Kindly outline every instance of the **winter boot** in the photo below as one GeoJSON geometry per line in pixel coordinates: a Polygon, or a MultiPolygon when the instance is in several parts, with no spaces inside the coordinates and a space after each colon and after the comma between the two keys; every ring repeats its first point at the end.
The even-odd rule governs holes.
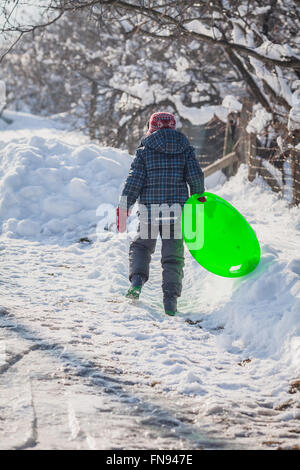
{"type": "Polygon", "coordinates": [[[164,297],[164,305],[165,313],[170,316],[175,316],[175,315],[177,312],[177,296],[168,294],[165,294],[164,297]]]}
{"type": "Polygon", "coordinates": [[[126,298],[133,299],[139,299],[139,298],[144,281],[144,279],[141,275],[137,274],[137,275],[132,276],[131,283],[131,285],[126,294],[126,298]]]}

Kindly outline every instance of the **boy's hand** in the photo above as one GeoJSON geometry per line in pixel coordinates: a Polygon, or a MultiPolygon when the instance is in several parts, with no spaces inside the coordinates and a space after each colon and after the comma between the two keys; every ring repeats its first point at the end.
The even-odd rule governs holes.
{"type": "Polygon", "coordinates": [[[129,214],[129,211],[122,209],[119,207],[118,206],[116,210],[117,220],[117,229],[119,233],[123,233],[126,232],[126,228],[127,218],[129,214]]]}

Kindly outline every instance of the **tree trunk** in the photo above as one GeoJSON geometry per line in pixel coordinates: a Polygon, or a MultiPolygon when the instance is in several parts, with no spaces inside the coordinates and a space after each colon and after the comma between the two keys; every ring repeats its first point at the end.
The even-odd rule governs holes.
{"type": "Polygon", "coordinates": [[[89,119],[89,135],[91,139],[96,139],[96,118],[97,104],[98,86],[97,82],[93,81],[91,87],[91,98],[90,102],[89,119]]]}

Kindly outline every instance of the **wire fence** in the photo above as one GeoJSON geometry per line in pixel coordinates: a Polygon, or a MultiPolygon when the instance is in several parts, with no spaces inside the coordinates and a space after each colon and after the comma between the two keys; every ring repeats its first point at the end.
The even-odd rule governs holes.
{"type": "Polygon", "coordinates": [[[282,150],[278,147],[262,147],[255,135],[251,134],[246,137],[248,142],[246,158],[246,162],[248,165],[248,177],[250,181],[253,181],[257,175],[261,177],[270,186],[273,191],[277,193],[282,197],[286,199],[293,205],[298,205],[300,202],[300,153],[295,144],[296,141],[300,142],[300,135],[296,135],[298,131],[288,135],[288,141],[285,150],[282,150]]]}
{"type": "Polygon", "coordinates": [[[215,117],[205,124],[200,126],[192,125],[188,122],[184,122],[181,130],[187,135],[191,144],[195,149],[197,159],[203,169],[215,162],[223,157],[224,149],[224,141],[226,124],[217,118],[215,117]]]}
{"type": "Polygon", "coordinates": [[[240,163],[246,163],[248,167],[248,177],[249,181],[254,181],[258,175],[269,185],[271,189],[282,197],[288,200],[292,205],[296,205],[300,204],[300,152],[298,149],[300,141],[300,130],[295,130],[289,133],[284,144],[284,150],[279,148],[276,141],[264,146],[261,139],[254,134],[247,133],[246,129],[251,113],[251,104],[245,101],[241,112],[229,115],[225,132],[223,156],[236,152],[237,159],[232,158],[228,160],[228,166],[223,170],[228,177],[235,174],[240,163]]]}

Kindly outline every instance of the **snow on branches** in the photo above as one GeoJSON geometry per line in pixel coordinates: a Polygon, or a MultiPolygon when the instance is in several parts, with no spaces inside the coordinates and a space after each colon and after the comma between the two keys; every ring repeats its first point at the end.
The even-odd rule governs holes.
{"type": "MultiPolygon", "coordinates": [[[[72,112],[81,127],[88,129],[90,136],[118,146],[137,140],[142,131],[148,115],[159,108],[167,109],[192,122],[200,122],[205,109],[208,117],[227,95],[240,97],[251,96],[253,103],[258,103],[261,115],[259,122],[278,129],[278,123],[287,130],[289,122],[295,122],[292,83],[300,77],[300,21],[299,0],[272,0],[267,6],[264,0],[243,1],[229,0],[201,0],[197,2],[138,0],[45,0],[43,7],[48,14],[48,22],[39,20],[31,26],[29,22],[14,24],[9,13],[9,2],[5,2],[7,27],[23,35],[23,44],[18,48],[22,60],[18,62],[15,52],[8,54],[7,65],[10,70],[10,81],[14,81],[13,74],[24,78],[28,93],[23,98],[28,106],[32,102],[44,112],[72,112]],[[25,31],[33,31],[34,37],[24,36],[25,31]],[[23,71],[24,65],[24,51],[29,62],[23,71]],[[48,33],[41,33],[46,26],[48,33]]],[[[14,9],[25,2],[15,0],[14,9]]],[[[23,91],[17,95],[24,96],[24,82],[22,82],[23,91]]]]}

